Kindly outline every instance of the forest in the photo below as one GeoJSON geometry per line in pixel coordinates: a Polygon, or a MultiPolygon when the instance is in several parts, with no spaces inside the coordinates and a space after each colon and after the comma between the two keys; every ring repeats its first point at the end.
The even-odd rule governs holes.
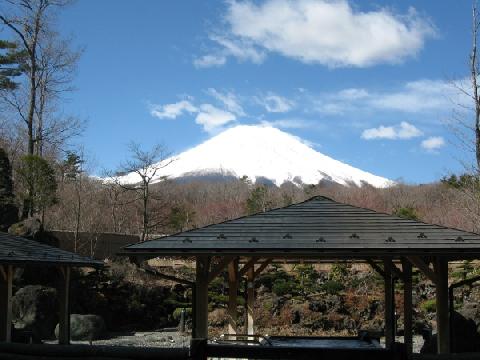
{"type": "Polygon", "coordinates": [[[107,232],[125,234],[138,234],[141,240],[164,234],[168,234],[299,202],[316,195],[323,195],[339,201],[388,213],[470,231],[479,231],[480,199],[478,188],[478,165],[480,161],[480,121],[479,98],[476,92],[477,62],[475,45],[471,55],[472,88],[464,90],[473,93],[473,125],[459,135],[467,158],[473,153],[478,161],[472,165],[466,164],[464,174],[448,174],[434,183],[417,185],[398,182],[386,189],[377,189],[367,184],[343,186],[326,181],[316,184],[284,183],[279,187],[254,182],[245,176],[239,179],[226,178],[210,182],[201,178],[184,181],[166,178],[154,185],[148,172],[161,161],[166,159],[169,150],[160,145],[147,150],[139,144],[130,143],[128,157],[117,168],[103,171],[102,179],[91,175],[93,164],[87,150],[81,144],[81,136],[88,123],[75,114],[65,113],[62,105],[74,89],[73,82],[84,49],[74,47],[72,39],[62,34],[58,28],[58,16],[71,2],[67,0],[9,0],[0,14],[1,37],[0,45],[0,226],[3,231],[17,221],[32,217],[39,219],[45,229],[96,233],[107,232]],[[115,180],[117,175],[131,171],[137,172],[142,180],[139,184],[123,184],[115,180]]]}

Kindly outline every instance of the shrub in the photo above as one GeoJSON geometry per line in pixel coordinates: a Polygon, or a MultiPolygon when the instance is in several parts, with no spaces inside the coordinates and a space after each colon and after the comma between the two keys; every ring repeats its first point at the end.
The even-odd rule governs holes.
{"type": "Polygon", "coordinates": [[[399,217],[407,219],[414,220],[418,221],[419,219],[418,214],[416,209],[412,207],[402,207],[396,209],[393,214],[399,217]]]}
{"type": "Polygon", "coordinates": [[[287,281],[284,279],[278,279],[274,281],[272,289],[273,293],[279,296],[287,295],[288,294],[293,295],[297,293],[295,288],[296,284],[291,281],[287,281]]]}
{"type": "Polygon", "coordinates": [[[427,313],[431,313],[436,311],[436,300],[434,299],[428,299],[430,300],[426,300],[420,304],[420,308],[425,312],[427,313]]]}
{"type": "Polygon", "coordinates": [[[349,268],[346,264],[338,263],[332,266],[330,273],[330,279],[333,280],[340,282],[344,282],[345,278],[349,275],[349,268]]]}
{"type": "Polygon", "coordinates": [[[329,294],[336,294],[344,290],[344,286],[342,283],[335,280],[327,280],[326,282],[322,284],[321,289],[325,292],[329,294]]]}
{"type": "Polygon", "coordinates": [[[180,308],[176,308],[173,313],[172,316],[174,320],[179,321],[181,316],[182,309],[185,309],[186,313],[186,319],[187,319],[191,318],[192,314],[192,307],[184,308],[178,307],[180,308]]]}

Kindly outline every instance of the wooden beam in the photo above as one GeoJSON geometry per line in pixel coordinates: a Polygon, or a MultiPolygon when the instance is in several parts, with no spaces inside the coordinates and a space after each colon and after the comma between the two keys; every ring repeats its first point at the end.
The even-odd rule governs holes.
{"type": "Polygon", "coordinates": [[[450,354],[450,329],[448,287],[448,261],[442,257],[437,257],[435,263],[435,271],[437,279],[436,288],[436,310],[437,332],[437,348],[438,354],[450,354]]]}
{"type": "Polygon", "coordinates": [[[6,266],[1,266],[2,270],[2,277],[0,281],[0,341],[5,342],[11,342],[12,316],[12,295],[13,273],[13,265],[4,265],[6,266]]]}
{"type": "Polygon", "coordinates": [[[267,258],[254,272],[254,278],[257,278],[266,267],[271,263],[273,259],[271,258],[267,258]]]}
{"type": "Polygon", "coordinates": [[[59,344],[66,345],[70,344],[70,278],[71,276],[70,271],[70,267],[66,266],[60,267],[61,277],[58,288],[59,302],[60,307],[59,310],[59,344]]]}
{"type": "Polygon", "coordinates": [[[228,281],[229,287],[228,294],[229,298],[227,314],[228,318],[228,334],[237,334],[237,305],[238,283],[238,259],[235,259],[228,264],[228,281]]]}
{"type": "Polygon", "coordinates": [[[410,359],[412,358],[413,350],[413,315],[412,292],[412,266],[410,262],[406,259],[402,257],[402,267],[404,287],[403,293],[404,313],[404,343],[406,348],[407,358],[410,359]]]}
{"type": "Polygon", "coordinates": [[[378,274],[384,278],[385,278],[385,273],[383,269],[377,264],[372,260],[370,259],[366,259],[367,263],[371,266],[373,270],[377,272],[378,274]]]}
{"type": "Polygon", "coordinates": [[[384,307],[385,311],[384,315],[385,319],[385,343],[387,349],[392,349],[395,340],[394,333],[394,292],[392,272],[392,259],[384,259],[384,271],[385,275],[384,280],[384,300],[385,304],[384,307]]]}
{"type": "Polygon", "coordinates": [[[138,270],[142,271],[151,275],[156,276],[163,279],[182,284],[189,286],[193,286],[194,282],[174,276],[161,273],[158,271],[152,268],[138,268],[138,270]]]}
{"type": "Polygon", "coordinates": [[[206,256],[196,256],[196,271],[194,307],[194,314],[191,315],[194,317],[194,327],[192,330],[192,335],[193,339],[208,339],[208,277],[210,262],[210,257],[206,256]]]}
{"type": "Polygon", "coordinates": [[[216,264],[214,268],[210,270],[208,278],[208,283],[211,283],[225,268],[234,258],[235,257],[228,256],[227,257],[223,257],[218,264],[216,264]]]}
{"type": "Polygon", "coordinates": [[[246,320],[246,329],[247,335],[254,335],[254,318],[253,314],[255,298],[254,297],[254,264],[248,268],[247,275],[247,306],[246,311],[247,309],[246,320]]]}
{"type": "Polygon", "coordinates": [[[435,284],[436,284],[437,280],[437,276],[436,274],[420,257],[416,256],[408,256],[407,259],[415,266],[431,281],[435,284]]]}
{"type": "Polygon", "coordinates": [[[254,257],[253,257],[248,260],[239,272],[239,277],[241,277],[245,275],[251,266],[252,268],[258,260],[258,258],[254,257]]]}
{"type": "Polygon", "coordinates": [[[404,275],[401,269],[399,269],[392,261],[392,271],[398,279],[404,281],[404,275]]]}

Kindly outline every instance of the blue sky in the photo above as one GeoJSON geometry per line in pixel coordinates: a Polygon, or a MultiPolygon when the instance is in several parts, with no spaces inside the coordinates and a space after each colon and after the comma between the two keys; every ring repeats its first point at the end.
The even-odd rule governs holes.
{"type": "Polygon", "coordinates": [[[126,145],[132,140],[149,146],[162,141],[174,154],[198,144],[226,128],[240,124],[270,124],[304,139],[325,154],[381,176],[418,184],[433,181],[453,171],[460,171],[469,154],[457,145],[448,123],[455,115],[469,121],[472,115],[455,103],[468,104],[468,100],[452,87],[449,81],[467,79],[470,44],[471,1],[445,0],[403,1],[315,1],[311,0],[213,1],[182,0],[170,1],[80,0],[63,12],[60,18],[60,31],[74,36],[74,43],[85,48],[75,82],[76,89],[64,109],[88,121],[88,128],[81,141],[99,168],[115,168],[127,155],[126,145]]]}

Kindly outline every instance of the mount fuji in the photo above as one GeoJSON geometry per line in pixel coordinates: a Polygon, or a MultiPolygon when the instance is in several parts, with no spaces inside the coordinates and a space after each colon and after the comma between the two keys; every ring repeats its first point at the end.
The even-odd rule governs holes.
{"type": "MultiPolygon", "coordinates": [[[[157,182],[164,176],[175,179],[217,175],[240,177],[247,176],[253,181],[263,181],[267,180],[278,186],[287,181],[299,184],[316,184],[322,180],[326,180],[344,185],[354,184],[361,186],[364,182],[376,187],[388,187],[394,183],[390,180],[361,170],[327,156],[315,150],[300,138],[273,127],[260,125],[241,125],[228,129],[199,145],[164,161],[174,160],[168,165],[156,174],[157,182]]],[[[137,183],[140,179],[136,173],[129,173],[118,178],[123,183],[137,183]]]]}

